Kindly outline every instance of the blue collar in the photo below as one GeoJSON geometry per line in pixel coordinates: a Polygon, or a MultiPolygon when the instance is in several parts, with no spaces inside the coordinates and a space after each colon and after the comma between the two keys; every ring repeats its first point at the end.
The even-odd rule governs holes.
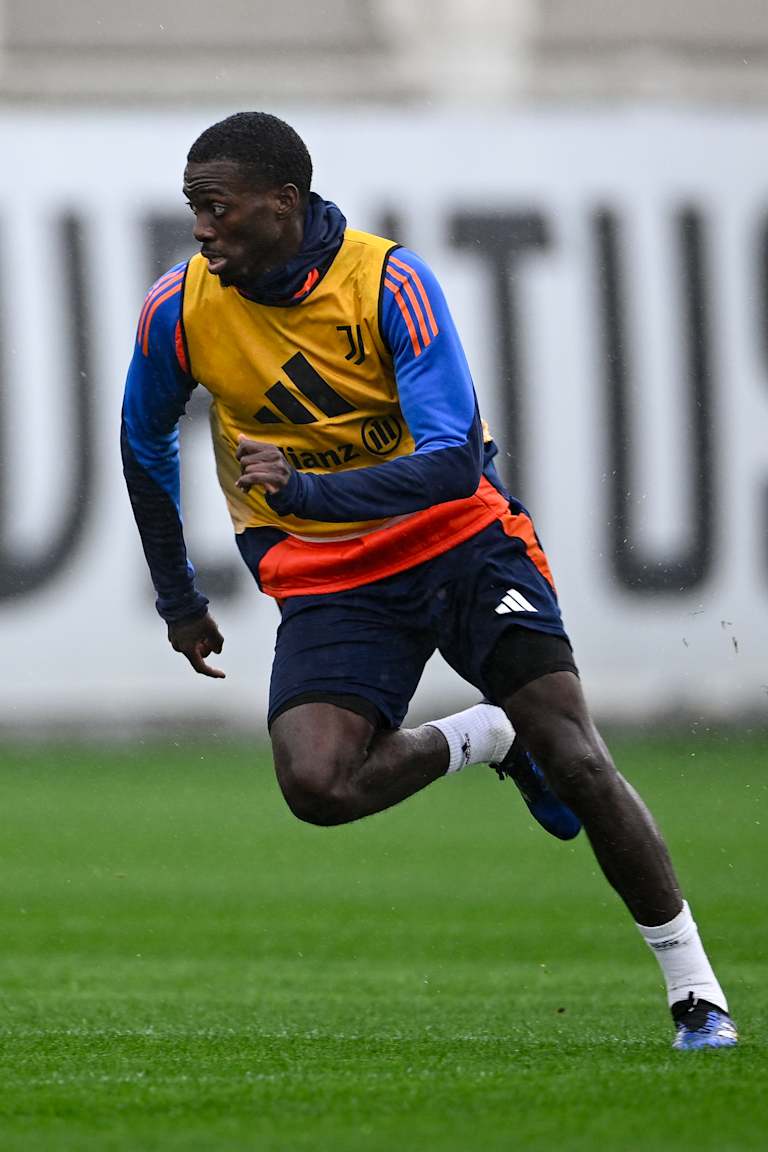
{"type": "Polygon", "coordinates": [[[271,272],[251,286],[244,296],[260,304],[285,307],[301,303],[309,294],[329,268],[342,243],[347,222],[339,208],[332,202],[324,200],[315,193],[310,193],[305,216],[302,246],[297,255],[285,265],[271,272]]]}

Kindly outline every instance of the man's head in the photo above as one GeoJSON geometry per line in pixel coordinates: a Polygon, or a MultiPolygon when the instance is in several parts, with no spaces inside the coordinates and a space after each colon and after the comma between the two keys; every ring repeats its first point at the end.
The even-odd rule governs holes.
{"type": "Polygon", "coordinates": [[[183,189],[196,218],[194,233],[209,264],[209,271],[218,276],[224,285],[233,284],[247,289],[247,285],[291,258],[301,245],[304,211],[311,187],[312,163],[306,147],[296,132],[285,122],[264,112],[243,112],[231,116],[205,130],[189,149],[183,189]]]}

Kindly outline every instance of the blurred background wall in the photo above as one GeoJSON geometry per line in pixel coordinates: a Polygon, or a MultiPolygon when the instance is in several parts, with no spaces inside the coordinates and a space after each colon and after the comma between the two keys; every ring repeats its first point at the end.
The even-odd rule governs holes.
{"type": "Polygon", "coordinates": [[[357,100],[399,105],[492,102],[507,107],[533,100],[620,102],[632,99],[761,104],[768,94],[768,14],[764,0],[648,0],[640,6],[605,0],[453,0],[288,0],[278,5],[259,0],[220,0],[215,6],[199,0],[135,0],[129,5],[95,3],[90,0],[2,0],[0,7],[0,93],[6,100],[189,103],[213,99],[238,103],[258,99],[331,102],[357,100]]]}
{"type": "MultiPolygon", "coordinates": [[[[166,267],[194,250],[179,189],[186,148],[207,123],[239,108],[262,107],[284,116],[304,135],[315,158],[318,191],[340,202],[352,224],[386,233],[424,253],[441,277],[465,342],[484,410],[492,422],[507,479],[531,507],[553,562],[569,627],[593,702],[603,717],[624,720],[766,719],[768,708],[768,183],[764,160],[768,126],[768,8],[763,0],[615,3],[604,0],[332,0],[275,4],[240,0],[98,4],[82,0],[0,0],[0,465],[0,621],[7,644],[0,693],[0,725],[164,723],[170,715],[255,726],[262,722],[276,613],[240,568],[213,475],[201,396],[185,431],[185,502],[190,548],[227,637],[225,685],[196,679],[164,642],[121,483],[116,438],[122,384],[143,292],[166,267]]],[[[468,693],[437,661],[417,698],[422,713],[468,693]]]]}

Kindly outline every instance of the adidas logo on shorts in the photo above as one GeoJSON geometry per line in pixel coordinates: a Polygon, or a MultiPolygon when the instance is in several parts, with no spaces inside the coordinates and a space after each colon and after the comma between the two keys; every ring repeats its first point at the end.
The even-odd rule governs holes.
{"type": "Polygon", "coordinates": [[[509,588],[505,594],[501,602],[495,609],[496,614],[504,614],[512,612],[529,612],[534,613],[538,611],[519,591],[514,588],[509,588]]]}

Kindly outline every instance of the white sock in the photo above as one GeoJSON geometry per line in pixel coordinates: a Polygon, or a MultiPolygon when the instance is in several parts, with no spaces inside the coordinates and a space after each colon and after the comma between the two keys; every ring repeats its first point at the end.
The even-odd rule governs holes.
{"type": "Polygon", "coordinates": [[[480,703],[461,712],[438,720],[428,722],[429,726],[436,728],[444,735],[448,744],[450,756],[447,774],[455,772],[470,764],[500,762],[508,752],[514,738],[514,730],[503,709],[488,703],[480,703]]]}
{"type": "Polygon", "coordinates": [[[654,952],[666,981],[668,1002],[670,1007],[675,1003],[687,999],[690,992],[698,999],[708,1000],[727,1013],[728,1009],[727,1001],[706,955],[688,905],[684,900],[682,911],[668,923],[657,926],[636,925],[649,946],[654,952]]]}

